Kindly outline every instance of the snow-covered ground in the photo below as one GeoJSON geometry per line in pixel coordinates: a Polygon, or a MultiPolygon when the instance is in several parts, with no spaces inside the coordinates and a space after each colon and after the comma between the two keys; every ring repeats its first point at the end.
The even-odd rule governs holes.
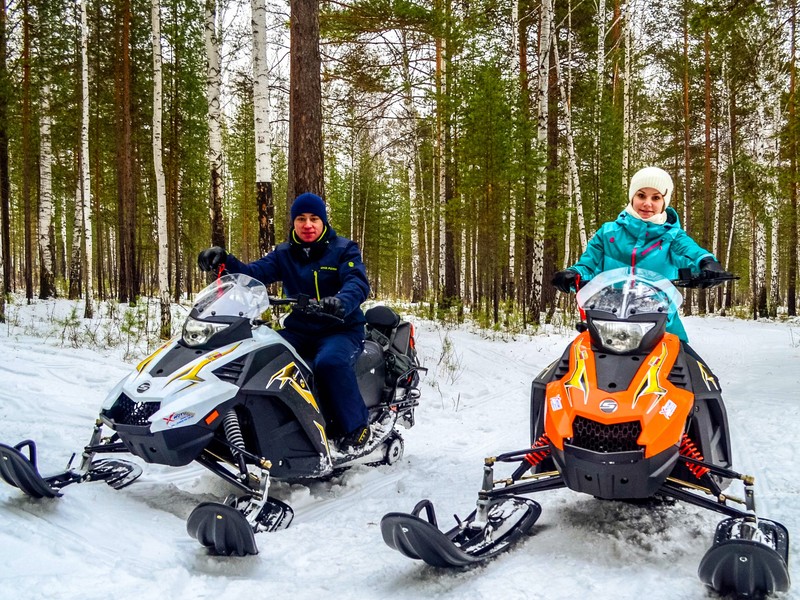
{"type": "MultiPolygon", "coordinates": [[[[124,599],[133,598],[208,599],[270,598],[358,600],[391,598],[492,599],[666,599],[713,598],[695,575],[720,516],[682,505],[647,508],[596,499],[564,490],[537,495],[544,512],[530,537],[486,565],[464,571],[440,571],[403,557],[383,543],[378,523],[385,512],[408,511],[423,497],[435,503],[441,526],[450,527],[453,513],[464,516],[472,510],[482,476],[482,457],[527,446],[530,380],[560,353],[571,336],[568,331],[495,339],[462,329],[445,329],[417,321],[417,347],[430,373],[424,379],[416,426],[405,433],[405,457],[393,467],[357,467],[330,481],[305,485],[274,483],[270,493],[295,507],[295,520],[288,530],[256,535],[260,554],[244,558],[211,557],[186,532],[185,519],[200,501],[221,499],[230,489],[198,465],[177,469],[146,464],[139,481],[119,492],[100,483],[70,486],[62,498],[35,502],[9,486],[0,484],[0,597],[12,599],[124,599]]],[[[733,440],[735,468],[755,475],[760,515],[783,522],[794,536],[800,529],[800,484],[796,457],[800,451],[800,324],[761,323],[694,317],[685,321],[694,346],[713,368],[723,384],[733,440]]],[[[88,441],[92,424],[107,391],[134,366],[136,357],[123,361],[123,349],[72,349],[64,336],[33,337],[19,316],[15,327],[0,327],[0,441],[13,444],[28,437],[37,441],[41,471],[56,471],[88,441]]],[[[797,549],[790,553],[790,573],[800,578],[797,549]]],[[[800,580],[786,597],[800,597],[800,580]]]]}

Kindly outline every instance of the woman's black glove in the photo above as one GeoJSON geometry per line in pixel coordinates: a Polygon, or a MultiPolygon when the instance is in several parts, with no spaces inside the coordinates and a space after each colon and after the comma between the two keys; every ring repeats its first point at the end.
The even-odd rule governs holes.
{"type": "Polygon", "coordinates": [[[324,297],[319,301],[323,312],[338,318],[341,319],[345,316],[345,308],[341,300],[337,297],[333,296],[334,297],[324,297]]]}
{"type": "Polygon", "coordinates": [[[226,261],[228,254],[222,247],[214,246],[200,252],[198,256],[198,266],[200,270],[205,272],[215,270],[226,261]]]}
{"type": "Polygon", "coordinates": [[[733,278],[732,274],[724,270],[719,262],[710,257],[706,257],[699,263],[701,279],[701,283],[699,287],[703,288],[715,286],[720,280],[728,280],[733,278]]]}
{"type": "Polygon", "coordinates": [[[557,271],[553,276],[551,281],[552,285],[562,292],[567,293],[572,291],[576,283],[578,277],[578,273],[570,268],[565,270],[557,271]]]}

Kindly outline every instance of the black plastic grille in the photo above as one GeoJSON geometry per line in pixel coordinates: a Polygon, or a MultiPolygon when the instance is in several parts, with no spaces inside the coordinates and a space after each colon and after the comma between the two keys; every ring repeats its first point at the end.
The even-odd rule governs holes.
{"type": "Polygon", "coordinates": [[[246,355],[236,360],[232,361],[213,371],[213,374],[221,380],[230,383],[236,384],[244,369],[246,355]]]}
{"type": "Polygon", "coordinates": [[[572,445],[596,452],[618,452],[639,450],[640,446],[636,443],[641,431],[641,424],[637,421],[606,425],[581,417],[576,417],[573,423],[573,438],[572,445]]]}
{"type": "Polygon", "coordinates": [[[683,389],[688,389],[689,385],[689,381],[688,370],[684,367],[679,366],[676,364],[672,369],[667,379],[674,385],[683,389]]]}
{"type": "Polygon", "coordinates": [[[122,393],[110,411],[108,411],[108,415],[114,422],[127,425],[142,426],[149,425],[148,418],[160,409],[160,402],[135,402],[125,394],[122,393]]]}

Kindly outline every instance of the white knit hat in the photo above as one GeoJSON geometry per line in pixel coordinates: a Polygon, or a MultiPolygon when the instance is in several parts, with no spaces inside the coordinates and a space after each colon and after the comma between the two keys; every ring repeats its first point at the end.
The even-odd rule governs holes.
{"type": "Polygon", "coordinates": [[[668,173],[662,169],[657,167],[645,167],[634,174],[631,179],[629,189],[629,201],[632,200],[637,191],[644,188],[652,188],[661,192],[664,198],[664,209],[669,205],[674,187],[672,179],[668,173]]]}

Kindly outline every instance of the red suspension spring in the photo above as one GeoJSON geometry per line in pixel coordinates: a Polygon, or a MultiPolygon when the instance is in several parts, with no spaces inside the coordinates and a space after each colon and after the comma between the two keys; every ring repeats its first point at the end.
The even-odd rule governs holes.
{"type": "MultiPolygon", "coordinates": [[[[550,448],[548,447],[547,448],[528,453],[524,458],[532,466],[536,466],[544,460],[550,455],[550,448]]],[[[534,449],[542,446],[550,446],[550,441],[546,434],[542,434],[532,446],[534,449]]]]}
{"type": "MultiPolygon", "coordinates": [[[[685,432],[682,437],[680,448],[680,455],[697,460],[702,461],[705,459],[694,443],[685,432]]],[[[694,464],[687,461],[685,463],[690,472],[699,479],[711,470],[706,467],[704,467],[694,464]]]]}

